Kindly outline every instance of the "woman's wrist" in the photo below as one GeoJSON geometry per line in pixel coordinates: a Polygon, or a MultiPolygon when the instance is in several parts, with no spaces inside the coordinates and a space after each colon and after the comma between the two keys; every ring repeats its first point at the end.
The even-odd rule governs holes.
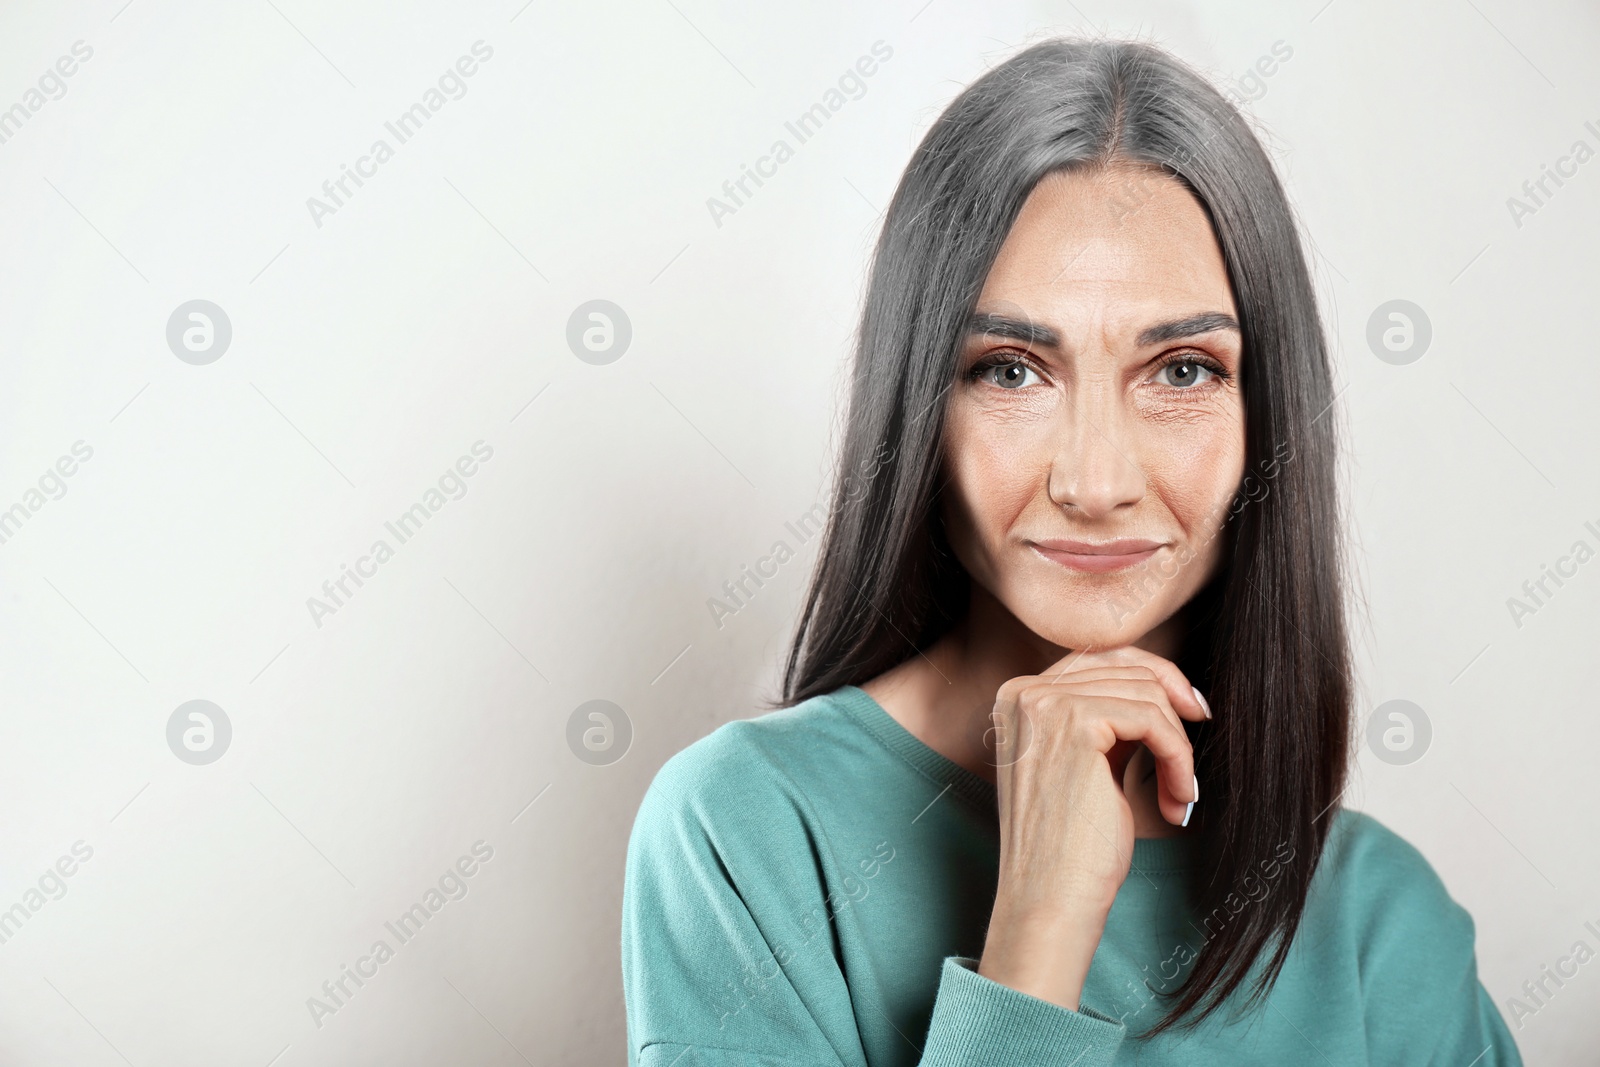
{"type": "Polygon", "coordinates": [[[1011,908],[1003,901],[997,901],[977,973],[1001,984],[1074,1011],[1078,1010],[1089,967],[1102,935],[1109,909],[1095,906],[1022,911],[1011,908]]]}

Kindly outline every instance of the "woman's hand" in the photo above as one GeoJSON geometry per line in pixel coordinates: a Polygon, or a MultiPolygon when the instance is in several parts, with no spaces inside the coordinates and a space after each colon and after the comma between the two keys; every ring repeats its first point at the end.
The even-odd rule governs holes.
{"type": "Polygon", "coordinates": [[[1001,848],[998,888],[979,973],[1034,996],[1076,1010],[1087,971],[1115,895],[1130,870],[1135,818],[1122,786],[1126,764],[1142,742],[1156,758],[1160,812],[1170,823],[1184,825],[1197,792],[1192,749],[1181,720],[1208,719],[1208,708],[1174,663],[1134,646],[1100,652],[1072,653],[1040,675],[1013,678],[998,690],[994,711],[1001,848]]]}

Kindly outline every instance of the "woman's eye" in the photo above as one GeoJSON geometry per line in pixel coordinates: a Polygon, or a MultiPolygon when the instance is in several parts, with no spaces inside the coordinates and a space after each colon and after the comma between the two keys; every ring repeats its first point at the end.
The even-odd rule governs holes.
{"type": "Polygon", "coordinates": [[[990,365],[982,369],[980,373],[981,378],[1003,389],[1016,389],[1040,380],[1038,374],[1024,363],[1018,362],[1004,362],[990,365]]]}
{"type": "Polygon", "coordinates": [[[1166,376],[1162,383],[1175,388],[1185,389],[1193,387],[1200,379],[1200,374],[1216,377],[1216,372],[1196,361],[1188,359],[1178,359],[1164,365],[1158,372],[1158,377],[1166,376]]]}

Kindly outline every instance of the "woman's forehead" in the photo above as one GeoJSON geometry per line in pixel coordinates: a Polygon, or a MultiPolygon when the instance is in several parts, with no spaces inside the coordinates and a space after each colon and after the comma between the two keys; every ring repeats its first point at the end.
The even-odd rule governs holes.
{"type": "Polygon", "coordinates": [[[1006,303],[1028,312],[1033,319],[1129,319],[1129,328],[1143,329],[1134,321],[1183,309],[1233,310],[1232,294],[1222,254],[1203,208],[1183,185],[1172,178],[1141,171],[1134,187],[1114,169],[1051,174],[1037,184],[1016,219],[986,279],[979,305],[1006,303]]]}

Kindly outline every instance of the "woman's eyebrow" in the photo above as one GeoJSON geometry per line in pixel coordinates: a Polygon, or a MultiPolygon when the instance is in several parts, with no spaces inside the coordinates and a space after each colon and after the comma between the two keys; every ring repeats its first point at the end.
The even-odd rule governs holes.
{"type": "Polygon", "coordinates": [[[1219,312],[1210,312],[1154,325],[1141,332],[1137,340],[1138,345],[1142,347],[1225,329],[1239,332],[1240,328],[1236,319],[1231,315],[1219,312]]]}
{"type": "MultiPolygon", "coordinates": [[[[973,313],[968,322],[967,334],[1002,337],[1041,347],[1060,347],[1060,337],[1056,331],[1045,326],[992,313],[973,313]]],[[[1138,335],[1137,344],[1142,347],[1220,330],[1241,331],[1238,322],[1232,315],[1220,312],[1209,312],[1157,324],[1147,328],[1138,335]]]]}
{"type": "Polygon", "coordinates": [[[968,335],[981,335],[1005,337],[1031,345],[1046,347],[1059,347],[1060,339],[1056,331],[1044,326],[992,313],[975,313],[969,318],[967,331],[968,335]]]}

